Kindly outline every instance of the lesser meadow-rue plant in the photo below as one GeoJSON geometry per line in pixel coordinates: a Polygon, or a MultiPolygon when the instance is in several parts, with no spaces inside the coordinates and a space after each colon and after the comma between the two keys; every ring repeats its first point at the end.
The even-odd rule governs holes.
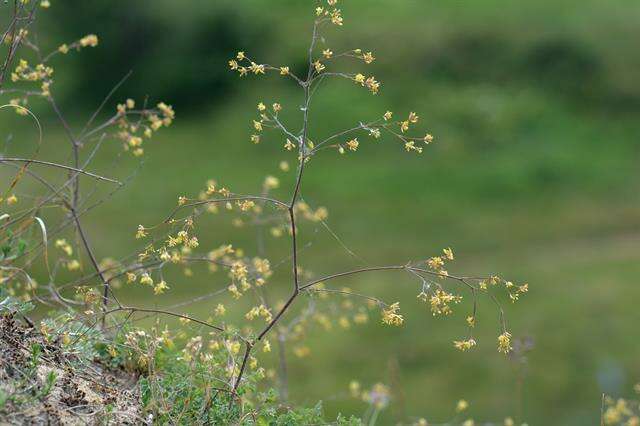
{"type": "MultiPolygon", "coordinates": [[[[236,194],[224,180],[209,180],[196,197],[179,196],[176,208],[157,225],[139,225],[131,234],[144,243],[143,249],[126,256],[98,258],[81,217],[100,205],[124,185],[121,181],[88,170],[103,143],[117,141],[135,157],[143,156],[147,142],[159,129],[171,125],[176,115],[170,105],[126,98],[103,120],[103,111],[126,77],[118,83],[80,129],[75,129],[55,101],[55,62],[84,49],[100,46],[98,36],[92,34],[58,45],[47,54],[29,28],[40,9],[51,7],[49,1],[14,1],[12,18],[0,41],[8,50],[0,73],[0,95],[9,97],[3,106],[32,119],[40,130],[40,123],[28,106],[36,100],[48,104],[67,136],[71,164],[62,164],[38,159],[43,137],[39,138],[30,157],[1,156],[0,165],[16,171],[2,196],[0,280],[4,297],[62,308],[66,312],[56,321],[42,321],[39,331],[49,339],[74,347],[92,335],[89,331],[101,328],[105,338],[96,344],[101,357],[143,375],[143,401],[153,421],[170,422],[203,421],[245,423],[280,415],[275,401],[288,400],[285,349],[302,358],[312,354],[306,337],[313,326],[326,331],[368,323],[373,316],[385,327],[400,327],[407,321],[398,301],[385,301],[366,291],[334,286],[341,278],[360,274],[391,272],[406,274],[415,284],[417,299],[435,316],[449,316],[466,297],[473,303],[466,320],[468,335],[453,341],[454,348],[464,351],[474,349],[478,298],[489,297],[499,312],[496,343],[497,351],[507,354],[512,350],[511,337],[497,293],[502,292],[514,302],[529,289],[527,284],[515,284],[496,275],[484,277],[458,275],[447,272],[456,255],[450,247],[422,260],[315,275],[299,261],[301,221],[326,225],[328,209],[302,201],[304,175],[319,155],[354,155],[367,140],[389,138],[410,154],[423,154],[436,139],[427,131],[419,131],[420,116],[414,111],[386,111],[330,135],[311,133],[313,98],[323,80],[345,79],[377,96],[383,85],[367,68],[377,60],[372,51],[358,48],[336,52],[324,39],[330,28],[340,28],[346,23],[336,0],[317,1],[304,71],[298,75],[289,64],[269,65],[250,52],[240,51],[227,64],[239,77],[286,78],[303,93],[302,105],[282,105],[276,100],[258,102],[249,142],[279,145],[284,153],[276,174],[266,176],[256,195],[236,194]],[[197,264],[206,264],[211,273],[222,272],[221,287],[192,299],[210,303],[210,318],[201,319],[184,312],[189,303],[163,308],[130,305],[118,295],[121,285],[144,286],[152,297],[172,291],[173,283],[165,277],[167,268],[181,268],[188,279],[197,264]],[[270,259],[260,243],[255,253],[221,241],[214,247],[202,248],[197,229],[205,214],[215,214],[224,209],[234,215],[233,225],[267,230],[267,237],[290,239],[290,256],[284,260],[270,259]],[[149,329],[134,328],[132,322],[145,316],[178,318],[182,326],[174,331],[158,321],[149,329]],[[20,195],[16,188],[27,177],[42,186],[43,192],[32,198],[20,195]],[[277,373],[260,365],[261,354],[278,350],[280,365],[277,373]],[[274,197],[274,190],[283,188],[277,174],[294,174],[287,199],[274,197]],[[105,198],[91,199],[95,189],[83,180],[112,186],[105,198]],[[289,295],[284,301],[271,301],[270,287],[289,286],[289,295]],[[273,269],[288,263],[291,272],[288,282],[276,282],[273,269]],[[61,181],[40,176],[37,167],[56,169],[65,174],[61,181]],[[362,73],[340,72],[341,61],[355,61],[363,67],[362,73]],[[282,110],[299,110],[300,129],[282,117],[282,110]],[[277,383],[279,396],[258,390],[264,381],[277,383]],[[47,274],[37,281],[31,270],[42,260],[47,274]],[[232,321],[230,313],[242,310],[239,323],[232,321]],[[199,410],[174,406],[177,399],[199,410]],[[238,300],[251,299],[251,307],[243,309],[238,300]],[[83,324],[70,330],[68,324],[83,324]],[[48,213],[55,208],[63,215],[48,213]]],[[[390,403],[390,390],[381,383],[364,392],[354,383],[349,391],[373,407],[368,420],[390,403]]]]}

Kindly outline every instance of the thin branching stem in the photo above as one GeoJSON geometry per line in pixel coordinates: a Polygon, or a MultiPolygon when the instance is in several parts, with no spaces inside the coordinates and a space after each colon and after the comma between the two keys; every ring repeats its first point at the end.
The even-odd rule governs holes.
{"type": "Polygon", "coordinates": [[[40,160],[23,158],[11,157],[0,157],[0,163],[7,162],[11,162],[28,163],[44,165],[62,169],[91,177],[96,179],[100,181],[104,181],[120,185],[123,184],[118,180],[106,177],[78,168],[66,165],[45,161],[40,160]]]}

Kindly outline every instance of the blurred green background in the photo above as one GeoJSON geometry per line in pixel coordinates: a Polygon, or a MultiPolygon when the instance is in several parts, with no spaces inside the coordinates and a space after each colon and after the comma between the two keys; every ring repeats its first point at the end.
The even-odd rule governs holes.
{"type": "MultiPolygon", "coordinates": [[[[396,400],[380,419],[382,424],[423,416],[432,421],[448,420],[458,399],[469,399],[474,418],[496,420],[519,414],[530,424],[586,425],[598,423],[602,392],[626,396],[640,376],[638,333],[640,189],[639,155],[640,69],[640,2],[624,0],[524,0],[518,1],[344,0],[345,28],[326,31],[325,45],[336,52],[358,46],[378,56],[371,66],[344,66],[374,74],[384,85],[376,98],[344,80],[324,84],[314,100],[311,131],[318,138],[392,110],[401,116],[415,110],[437,141],[420,156],[406,154],[396,141],[364,142],[356,154],[340,156],[329,150],[311,161],[301,192],[309,204],[329,207],[329,227],[367,264],[396,264],[437,254],[443,247],[452,246],[459,259],[449,272],[463,274],[498,273],[519,283],[528,281],[531,292],[517,305],[507,305],[507,322],[514,336],[534,342],[525,367],[496,353],[494,340],[499,332],[497,313],[488,301],[481,302],[477,329],[478,348],[464,355],[454,350],[450,341],[465,336],[464,318],[470,307],[466,302],[452,318],[433,318],[425,305],[416,301],[417,284],[404,274],[362,275],[334,283],[400,303],[407,323],[400,329],[383,328],[375,317],[368,325],[327,334],[318,331],[310,335],[311,358],[297,360],[289,353],[292,400],[307,404],[323,399],[328,412],[361,413],[365,405],[344,397],[350,380],[393,383],[396,400]]],[[[159,223],[175,204],[177,195],[195,195],[211,177],[241,193],[257,193],[265,174],[277,174],[287,189],[294,176],[277,172],[278,162],[287,157],[275,132],[256,147],[248,141],[257,102],[280,102],[288,112],[297,109],[302,95],[291,82],[275,76],[241,79],[227,69],[227,61],[239,49],[267,63],[303,67],[314,2],[241,0],[128,2],[120,1],[54,2],[37,26],[43,43],[52,48],[91,32],[100,35],[100,47],[70,54],[56,64],[56,89],[64,109],[81,124],[115,83],[130,69],[133,73],[113,101],[150,95],[151,102],[164,100],[176,107],[177,121],[146,146],[145,162],[130,185],[84,219],[100,257],[131,253],[136,225],[159,223]]],[[[362,266],[323,229],[306,225],[302,230],[303,266],[321,275],[362,266]]],[[[121,289],[120,294],[133,302],[166,306],[225,286],[224,275],[187,277],[177,274],[169,281],[173,291],[151,300],[147,290],[121,289]]],[[[255,253],[254,230],[231,227],[231,215],[206,216],[199,235],[205,249],[229,242],[255,253]]],[[[42,110],[48,154],[67,159],[62,130],[42,110]]],[[[95,164],[96,171],[125,174],[136,162],[127,158],[113,167],[107,153],[121,150],[114,140],[95,164]]],[[[288,268],[279,269],[270,285],[285,293],[290,285],[288,268]]],[[[267,243],[275,261],[286,255],[289,244],[283,239],[267,243]]],[[[208,315],[217,300],[188,307],[192,314],[208,315]]]]}

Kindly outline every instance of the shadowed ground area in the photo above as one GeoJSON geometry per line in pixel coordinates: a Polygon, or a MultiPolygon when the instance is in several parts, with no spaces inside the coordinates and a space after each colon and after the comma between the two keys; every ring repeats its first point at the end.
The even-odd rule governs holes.
{"type": "Polygon", "coordinates": [[[49,425],[53,424],[78,425],[113,423],[132,425],[142,423],[139,391],[136,378],[121,371],[110,370],[100,363],[93,361],[88,353],[72,353],[59,341],[50,342],[36,329],[25,325],[23,318],[1,315],[0,320],[0,403],[4,412],[3,421],[12,424],[49,425]]]}

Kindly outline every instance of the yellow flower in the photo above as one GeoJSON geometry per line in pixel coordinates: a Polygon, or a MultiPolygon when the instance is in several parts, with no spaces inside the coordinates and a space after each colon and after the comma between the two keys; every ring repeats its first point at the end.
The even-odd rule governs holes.
{"type": "Polygon", "coordinates": [[[273,176],[267,176],[263,184],[263,187],[267,189],[273,189],[278,188],[279,184],[279,179],[273,176]]]}
{"type": "Polygon", "coordinates": [[[129,146],[134,147],[139,147],[143,142],[142,138],[133,136],[130,136],[128,140],[128,142],[129,146]]]}
{"type": "Polygon", "coordinates": [[[244,60],[245,58],[245,52],[241,51],[239,53],[238,51],[236,58],[239,60],[244,60]]]}
{"type": "Polygon", "coordinates": [[[140,283],[144,285],[147,285],[152,286],[154,283],[153,279],[151,277],[147,272],[143,273],[140,279],[140,283]]]}
{"type": "Polygon", "coordinates": [[[423,150],[422,147],[416,147],[414,141],[406,141],[404,147],[405,145],[405,150],[408,152],[413,150],[419,153],[422,153],[423,150]]]}
{"type": "Polygon", "coordinates": [[[249,68],[253,73],[257,75],[260,74],[265,74],[265,66],[261,64],[256,64],[255,62],[251,62],[251,64],[249,68]]]}
{"type": "Polygon", "coordinates": [[[57,239],[55,243],[55,247],[60,249],[65,252],[67,256],[71,256],[73,252],[73,249],[71,245],[64,239],[57,239]]]}
{"type": "MultiPolygon", "coordinates": [[[[161,102],[157,104],[157,108],[162,112],[164,117],[170,119],[176,118],[175,117],[175,113],[172,107],[173,106],[168,105],[163,102],[161,102]]],[[[167,125],[166,122],[162,122],[166,125],[167,125]]]]}
{"type": "Polygon", "coordinates": [[[373,52],[368,52],[364,54],[363,57],[364,62],[368,64],[372,63],[375,59],[375,58],[372,53],[373,52]]]}
{"type": "Polygon", "coordinates": [[[242,295],[242,293],[240,292],[235,284],[231,284],[228,288],[228,289],[231,294],[235,299],[239,299],[242,295]]]}
{"type": "Polygon", "coordinates": [[[157,295],[162,294],[169,288],[165,281],[163,280],[162,280],[156,284],[154,288],[154,294],[157,295]]]}
{"type": "Polygon", "coordinates": [[[222,304],[218,304],[214,310],[214,314],[217,316],[221,316],[225,315],[226,311],[226,309],[224,305],[222,304]]]}
{"type": "Polygon", "coordinates": [[[80,265],[81,266],[79,261],[74,259],[74,260],[69,261],[67,264],[67,269],[70,271],[74,271],[80,269],[80,265]]]}
{"type": "Polygon", "coordinates": [[[338,9],[334,9],[331,13],[331,22],[335,25],[342,26],[343,24],[343,18],[341,15],[341,11],[338,9]]]}
{"type": "Polygon", "coordinates": [[[18,199],[16,195],[15,194],[11,194],[6,200],[6,202],[8,205],[12,205],[17,203],[18,201],[18,199]]]}
{"type": "Polygon", "coordinates": [[[382,312],[382,322],[385,324],[398,326],[402,325],[404,320],[402,315],[399,314],[399,302],[396,302],[386,308],[382,312]]]}
{"type": "Polygon", "coordinates": [[[384,120],[387,121],[391,119],[393,114],[391,111],[386,111],[384,115],[383,116],[384,120]]]}
{"type": "Polygon", "coordinates": [[[352,397],[359,397],[361,392],[361,387],[359,382],[354,380],[349,383],[349,392],[352,397]]]}
{"type": "Polygon", "coordinates": [[[510,333],[505,331],[499,336],[498,337],[498,351],[505,354],[509,353],[512,349],[511,344],[511,335],[510,333]]]}
{"type": "Polygon", "coordinates": [[[443,249],[443,252],[446,258],[446,259],[450,260],[454,260],[454,256],[453,252],[451,248],[447,248],[443,249]]]}
{"type": "Polygon", "coordinates": [[[322,51],[324,57],[328,59],[332,57],[333,56],[333,52],[329,49],[326,49],[322,51]]]}
{"type": "Polygon", "coordinates": [[[146,237],[147,235],[146,231],[143,225],[139,225],[135,236],[136,239],[140,239],[146,237]]]}
{"type": "Polygon", "coordinates": [[[358,139],[356,138],[353,139],[346,142],[347,147],[352,151],[356,151],[359,145],[358,139]]]}
{"type": "Polygon", "coordinates": [[[111,357],[115,358],[117,356],[117,352],[115,347],[113,345],[109,345],[107,348],[107,351],[111,357]]]}
{"type": "Polygon", "coordinates": [[[468,338],[470,339],[458,341],[454,341],[454,347],[459,350],[464,352],[470,349],[476,345],[476,341],[472,338],[468,338]]]}
{"type": "Polygon", "coordinates": [[[257,107],[260,112],[261,110],[261,112],[266,110],[266,105],[265,107],[264,103],[260,102],[261,103],[258,103],[257,107]]]}
{"type": "Polygon", "coordinates": [[[241,345],[240,342],[236,341],[226,341],[225,343],[228,349],[234,354],[238,354],[240,350],[241,345]]]}
{"type": "Polygon", "coordinates": [[[437,289],[430,299],[430,305],[433,316],[440,315],[448,315],[452,313],[452,308],[451,310],[450,304],[457,304],[462,300],[462,296],[458,296],[447,292],[441,289],[437,289]]]}
{"type": "Polygon", "coordinates": [[[69,50],[69,47],[65,44],[61,44],[63,45],[59,46],[58,51],[63,54],[67,54],[69,50]]]}
{"type": "Polygon", "coordinates": [[[296,146],[295,144],[290,141],[290,139],[286,139],[286,142],[284,146],[286,150],[290,151],[294,149],[296,146]]]}
{"type": "Polygon", "coordinates": [[[376,81],[373,75],[372,77],[367,78],[365,82],[365,85],[374,95],[378,93],[380,85],[380,82],[376,81]]]}
{"type": "Polygon", "coordinates": [[[462,399],[457,402],[457,403],[455,411],[459,413],[465,411],[468,407],[469,405],[467,401],[463,399],[462,399]]]}
{"type": "Polygon", "coordinates": [[[83,47],[88,47],[86,46],[94,47],[98,45],[98,38],[95,34],[90,34],[86,36],[79,40],[80,45],[83,47]]]}
{"type": "Polygon", "coordinates": [[[253,356],[249,358],[251,359],[250,360],[249,365],[251,369],[253,369],[257,368],[258,364],[258,360],[254,357],[253,356]]]}
{"type": "Polygon", "coordinates": [[[287,66],[282,66],[284,67],[280,67],[280,74],[283,75],[288,75],[289,73],[289,67],[287,66]]]}
{"type": "Polygon", "coordinates": [[[430,269],[437,271],[441,270],[444,265],[444,261],[442,257],[437,256],[429,259],[426,262],[430,269]]]}

